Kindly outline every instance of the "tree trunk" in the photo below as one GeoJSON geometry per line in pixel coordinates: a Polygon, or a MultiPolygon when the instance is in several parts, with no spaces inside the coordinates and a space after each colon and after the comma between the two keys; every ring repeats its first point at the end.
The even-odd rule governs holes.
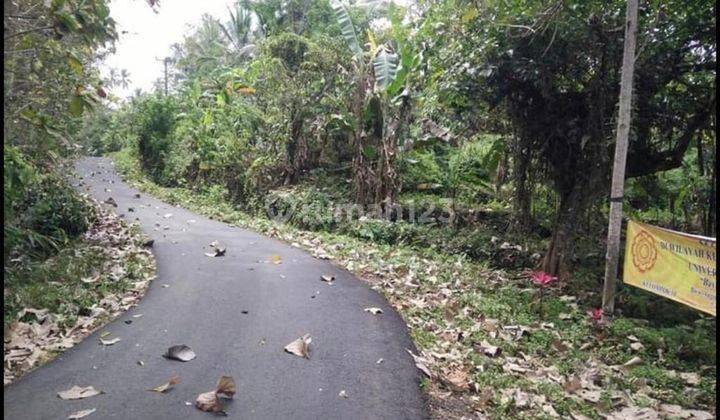
{"type": "Polygon", "coordinates": [[[353,112],[356,124],[353,140],[354,146],[353,169],[356,203],[367,204],[372,196],[370,186],[371,170],[368,166],[363,152],[366,135],[365,136],[364,125],[363,110],[365,103],[367,84],[367,76],[363,70],[359,70],[359,75],[356,81],[356,88],[350,106],[353,112]]]}
{"type": "Polygon", "coordinates": [[[577,186],[568,194],[561,197],[551,240],[549,246],[542,263],[542,271],[554,276],[558,276],[561,280],[566,281],[570,279],[570,264],[569,264],[573,249],[573,242],[577,235],[578,227],[578,223],[587,206],[591,200],[592,190],[584,186],[577,186]]]}
{"type": "Polygon", "coordinates": [[[302,130],[304,123],[299,107],[294,106],[291,111],[291,118],[289,138],[286,144],[286,164],[284,185],[289,185],[295,182],[297,178],[297,174],[306,166],[307,156],[307,143],[302,135],[302,130]]]}
{"type": "Polygon", "coordinates": [[[522,146],[522,142],[516,137],[514,141],[513,178],[513,182],[515,187],[514,208],[517,229],[522,232],[528,232],[532,226],[531,207],[531,194],[527,179],[529,170],[531,157],[527,148],[522,146]]]}

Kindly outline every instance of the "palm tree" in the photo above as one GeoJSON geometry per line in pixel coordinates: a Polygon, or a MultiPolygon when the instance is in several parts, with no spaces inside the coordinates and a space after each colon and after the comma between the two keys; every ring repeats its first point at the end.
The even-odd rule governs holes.
{"type": "Polygon", "coordinates": [[[237,50],[241,49],[251,41],[252,35],[252,12],[242,7],[239,3],[235,3],[235,14],[229,7],[230,20],[227,25],[219,24],[225,35],[237,50]]]}
{"type": "Polygon", "coordinates": [[[125,69],[121,69],[118,82],[123,89],[127,88],[129,85],[129,81],[130,73],[125,69]]]}

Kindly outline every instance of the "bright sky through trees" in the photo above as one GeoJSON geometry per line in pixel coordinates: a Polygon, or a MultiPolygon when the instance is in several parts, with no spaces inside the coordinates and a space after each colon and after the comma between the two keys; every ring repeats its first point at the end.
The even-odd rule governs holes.
{"type": "Polygon", "coordinates": [[[183,34],[188,33],[187,25],[195,25],[200,22],[202,15],[206,13],[224,20],[228,14],[227,7],[232,5],[233,0],[166,0],[161,2],[156,14],[144,0],[113,0],[110,5],[111,15],[116,21],[120,40],[116,41],[116,54],[109,55],[101,67],[103,75],[107,75],[110,68],[125,69],[130,73],[128,87],[115,86],[111,89],[114,94],[122,98],[129,96],[137,87],[148,92],[152,87],[154,80],[163,76],[163,65],[161,61],[157,61],[170,54],[170,46],[174,43],[182,41],[183,34]]]}

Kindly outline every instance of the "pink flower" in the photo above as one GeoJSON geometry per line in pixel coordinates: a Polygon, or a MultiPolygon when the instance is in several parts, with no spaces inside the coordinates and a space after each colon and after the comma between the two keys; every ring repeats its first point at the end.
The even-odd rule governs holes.
{"type": "Polygon", "coordinates": [[[532,281],[537,285],[544,287],[550,284],[558,278],[541,271],[538,272],[532,272],[531,277],[532,281]]]}
{"type": "Polygon", "coordinates": [[[589,317],[595,322],[598,322],[602,320],[603,316],[603,312],[602,308],[597,308],[591,310],[587,312],[589,317]]]}

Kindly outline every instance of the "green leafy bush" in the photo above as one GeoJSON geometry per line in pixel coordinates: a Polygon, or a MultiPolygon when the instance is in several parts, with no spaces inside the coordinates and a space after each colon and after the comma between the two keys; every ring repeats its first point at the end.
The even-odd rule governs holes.
{"type": "Polygon", "coordinates": [[[32,230],[51,237],[61,238],[65,236],[76,237],[87,230],[92,216],[92,210],[85,200],[81,198],[64,177],[58,174],[50,173],[42,178],[41,182],[29,190],[24,207],[23,224],[32,230]]]}
{"type": "Polygon", "coordinates": [[[439,188],[446,187],[446,178],[444,173],[437,161],[434,153],[430,151],[421,150],[408,152],[399,162],[399,170],[402,182],[403,189],[411,191],[416,190],[435,190],[439,188]]]}
{"type": "Polygon", "coordinates": [[[447,156],[448,178],[448,184],[454,196],[468,195],[472,198],[477,198],[493,195],[492,182],[503,152],[504,144],[501,137],[492,135],[478,135],[458,148],[451,149],[447,156]]]}
{"type": "Polygon", "coordinates": [[[28,162],[18,149],[5,145],[4,150],[4,207],[6,219],[4,225],[4,259],[8,257],[13,250],[23,249],[31,252],[46,253],[56,250],[60,243],[65,243],[68,239],[76,237],[86,231],[94,215],[92,209],[84,199],[74,190],[65,177],[56,172],[40,173],[37,168],[28,162]]]}
{"type": "Polygon", "coordinates": [[[137,144],[143,168],[158,182],[163,185],[168,185],[172,183],[173,179],[166,179],[162,176],[166,163],[166,159],[170,151],[173,141],[172,133],[175,126],[176,116],[178,109],[176,101],[171,97],[149,96],[139,104],[137,122],[138,143],[137,144]]]}

